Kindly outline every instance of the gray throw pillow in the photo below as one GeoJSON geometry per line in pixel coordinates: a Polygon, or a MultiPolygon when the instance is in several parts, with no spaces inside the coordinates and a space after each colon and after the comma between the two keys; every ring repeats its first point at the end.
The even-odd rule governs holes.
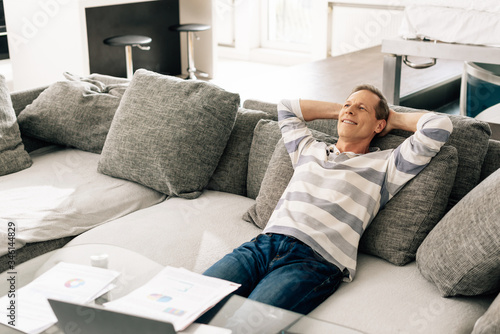
{"type": "MultiPolygon", "coordinates": [[[[402,265],[414,260],[418,248],[431,229],[435,226],[444,214],[455,176],[458,163],[456,149],[450,146],[444,146],[438,154],[433,158],[428,166],[387,203],[384,209],[380,211],[362,237],[360,243],[360,251],[383,258],[392,263],[402,265]]],[[[255,204],[244,214],[243,219],[260,227],[264,228],[287,185],[293,173],[291,162],[282,141],[275,145],[275,150],[269,153],[269,145],[280,132],[276,121],[260,121],[257,126],[252,145],[250,162],[254,159],[260,158],[258,165],[260,169],[266,168],[255,204]],[[262,135],[272,139],[267,141],[259,139],[262,135]]],[[[405,138],[393,135],[388,135],[381,138],[376,138],[372,145],[384,149],[396,148],[405,138]]],[[[316,139],[330,143],[334,143],[337,139],[317,131],[311,130],[316,139]]],[[[251,169],[249,164],[249,179],[257,183],[258,177],[250,177],[250,172],[258,169],[251,169]]]]}
{"type": "Polygon", "coordinates": [[[0,75],[0,176],[16,172],[27,168],[31,166],[32,161],[29,155],[24,148],[18,124],[4,76],[0,75]]]}
{"type": "Polygon", "coordinates": [[[262,182],[277,143],[281,137],[281,133],[277,121],[265,120],[260,120],[256,125],[249,155],[247,185],[247,197],[254,199],[256,199],[259,193],[262,182]]]}
{"type": "Polygon", "coordinates": [[[247,196],[247,177],[249,154],[255,128],[260,119],[267,119],[271,117],[268,113],[258,110],[252,110],[240,108],[237,113],[236,120],[232,131],[225,149],[217,167],[208,184],[207,189],[226,192],[244,196],[247,196]]]}
{"type": "Polygon", "coordinates": [[[416,254],[419,247],[428,234],[446,213],[446,209],[455,178],[458,162],[457,151],[454,147],[446,145],[442,147],[440,151],[422,171],[405,185],[386,205],[377,215],[365,231],[360,241],[360,251],[380,257],[396,265],[404,265],[415,260],[416,254]]]}
{"type": "Polygon", "coordinates": [[[468,194],[451,210],[445,216],[427,237],[418,250],[417,255],[417,264],[420,271],[425,278],[435,283],[444,297],[462,295],[468,296],[498,292],[500,292],[500,170],[497,170],[477,186],[468,194]]]}
{"type": "Polygon", "coordinates": [[[100,153],[103,146],[113,118],[128,84],[124,83],[107,85],[97,80],[90,78],[81,78],[65,72],[66,81],[60,81],[53,84],[46,89],[29,105],[19,114],[19,125],[22,133],[31,137],[48,142],[77,148],[89,152],[100,153]]]}
{"type": "Polygon", "coordinates": [[[473,329],[472,334],[487,334],[500,333],[500,295],[498,295],[483,316],[480,317],[476,323],[473,329]]]}
{"type": "Polygon", "coordinates": [[[99,161],[98,170],[104,174],[133,181],[145,185],[165,194],[187,198],[197,198],[208,183],[215,170],[225,148],[234,124],[239,104],[239,95],[228,92],[210,83],[201,81],[191,81],[139,69],[135,73],[115,115],[99,161]]]}

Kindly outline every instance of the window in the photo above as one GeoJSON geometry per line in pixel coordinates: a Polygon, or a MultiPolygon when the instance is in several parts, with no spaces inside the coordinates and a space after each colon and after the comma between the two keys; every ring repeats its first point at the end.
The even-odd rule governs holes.
{"type": "Polygon", "coordinates": [[[309,49],[312,33],[313,7],[312,0],[262,0],[262,25],[261,46],[265,48],[298,51],[307,52],[309,49]]]}
{"type": "Polygon", "coordinates": [[[235,5],[236,0],[216,0],[216,14],[215,23],[217,26],[217,39],[218,45],[225,46],[235,46],[235,16],[236,12],[235,9],[236,3],[235,5]]]}

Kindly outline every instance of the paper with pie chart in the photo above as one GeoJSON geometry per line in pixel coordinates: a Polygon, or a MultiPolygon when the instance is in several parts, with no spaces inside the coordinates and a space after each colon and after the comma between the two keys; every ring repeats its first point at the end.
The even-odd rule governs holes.
{"type": "MultiPolygon", "coordinates": [[[[112,282],[118,277],[120,273],[112,270],[70,263],[60,262],[50,269],[22,288],[17,291],[17,305],[22,311],[17,314],[18,319],[15,328],[26,333],[39,333],[56,323],[57,319],[52,310],[47,300],[48,298],[81,304],[88,303],[109,290],[114,286],[112,282]]],[[[11,301],[5,296],[0,299],[0,322],[10,326],[5,320],[9,319],[5,316],[1,315],[7,308],[3,306],[8,304],[11,301]]]]}
{"type": "Polygon", "coordinates": [[[120,273],[112,270],[70,263],[60,262],[26,286],[32,291],[41,293],[48,298],[57,299],[80,304],[86,304],[109,290],[113,287],[112,282],[118,277],[120,273]]]}

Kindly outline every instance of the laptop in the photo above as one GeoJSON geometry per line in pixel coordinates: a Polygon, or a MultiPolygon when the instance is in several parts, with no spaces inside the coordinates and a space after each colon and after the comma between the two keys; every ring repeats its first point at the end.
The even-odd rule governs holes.
{"type": "Polygon", "coordinates": [[[58,320],[58,326],[64,333],[99,334],[126,334],[149,333],[154,334],[158,333],[167,334],[176,334],[174,327],[171,323],[125,314],[109,310],[101,306],[92,306],[76,304],[52,299],[48,299],[50,305],[58,320]]]}

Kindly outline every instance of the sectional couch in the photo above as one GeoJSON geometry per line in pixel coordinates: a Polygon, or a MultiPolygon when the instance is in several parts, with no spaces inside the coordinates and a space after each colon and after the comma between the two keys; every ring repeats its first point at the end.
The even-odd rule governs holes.
{"type": "MultiPolygon", "coordinates": [[[[111,244],[137,252],[163,265],[182,267],[200,273],[232,249],[260,233],[291,176],[292,167],[280,137],[275,104],[254,100],[240,101],[239,95],[203,81],[187,81],[138,69],[131,81],[97,74],[85,77],[65,73],[65,79],[46,87],[8,94],[4,79],[0,80],[0,234],[0,267],[2,271],[53,249],[91,243],[111,244]]],[[[409,183],[379,213],[361,239],[357,276],[353,282],[342,284],[337,292],[312,312],[311,317],[339,324],[369,333],[498,333],[500,324],[500,205],[500,142],[491,139],[488,123],[461,116],[450,116],[455,129],[449,141],[427,168],[409,183]]],[[[316,120],[308,124],[317,139],[335,143],[336,120],[316,120]]],[[[374,139],[373,145],[385,149],[396,148],[410,133],[394,131],[387,136],[374,139]]],[[[260,331],[250,319],[241,332],[260,331]]],[[[394,105],[396,111],[411,112],[415,110],[394,105]]]]}

